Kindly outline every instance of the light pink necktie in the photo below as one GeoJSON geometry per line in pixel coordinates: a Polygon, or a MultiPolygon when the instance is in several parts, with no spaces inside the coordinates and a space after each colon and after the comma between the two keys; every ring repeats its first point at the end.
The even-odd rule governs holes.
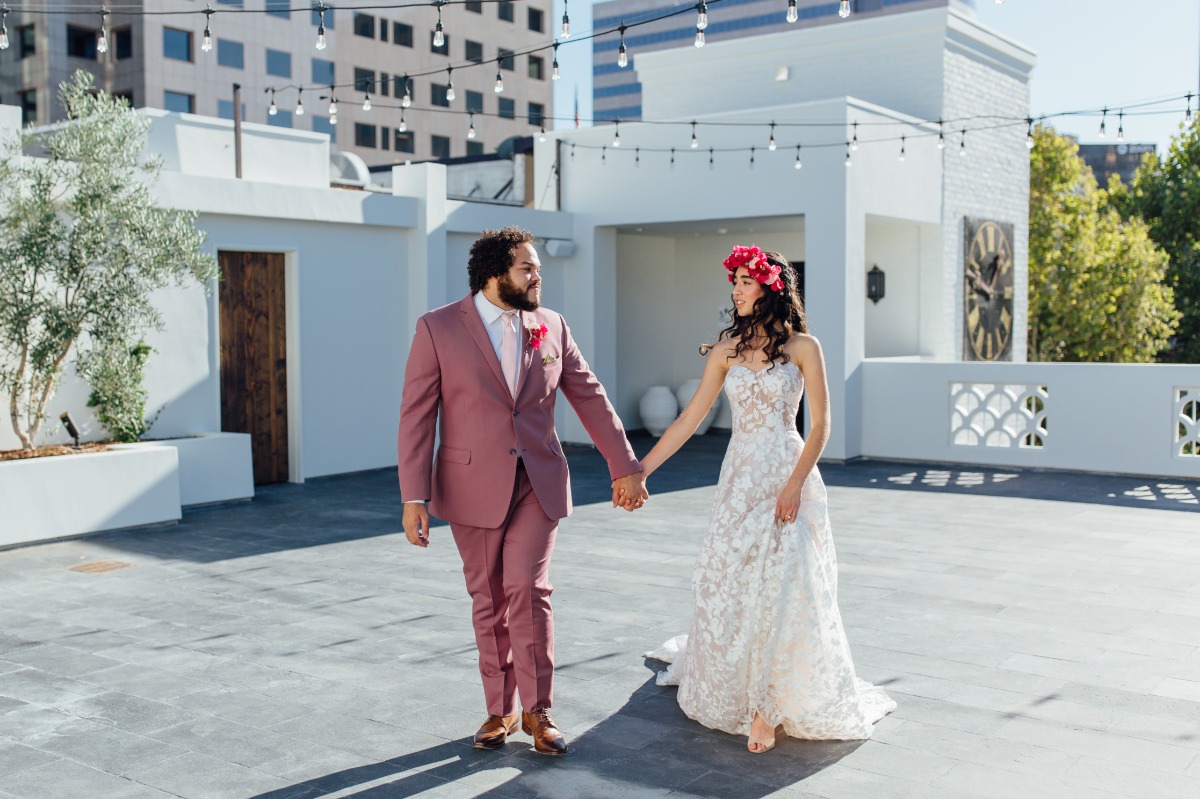
{"type": "Polygon", "coordinates": [[[505,312],[502,317],[502,338],[500,358],[503,373],[511,393],[515,398],[517,385],[517,352],[518,348],[517,333],[515,328],[516,312],[505,312]]]}

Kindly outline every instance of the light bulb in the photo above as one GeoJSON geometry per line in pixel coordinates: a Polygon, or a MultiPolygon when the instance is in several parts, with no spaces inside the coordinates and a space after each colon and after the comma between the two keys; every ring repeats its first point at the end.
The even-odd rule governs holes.
{"type": "Polygon", "coordinates": [[[840,17],[844,19],[849,17],[851,13],[850,4],[849,0],[841,0],[838,13],[840,17]]]}
{"type": "Polygon", "coordinates": [[[615,148],[619,148],[621,145],[619,130],[619,123],[616,123],[616,129],[614,134],[614,138],[611,145],[615,148]]]}
{"type": "Polygon", "coordinates": [[[470,140],[474,140],[476,137],[476,131],[472,121],[467,134],[467,138],[470,140]]]}
{"type": "Polygon", "coordinates": [[[1026,140],[1026,145],[1028,149],[1033,149],[1035,145],[1035,141],[1032,133],[1028,133],[1026,140]]]}
{"type": "Polygon", "coordinates": [[[1106,138],[1106,121],[1107,109],[1105,108],[1102,112],[1102,119],[1099,127],[1098,134],[1099,138],[1106,138]]]}
{"type": "Polygon", "coordinates": [[[410,107],[412,102],[408,76],[404,76],[404,94],[401,100],[401,107],[406,108],[410,107]]]}
{"type": "Polygon", "coordinates": [[[788,0],[788,6],[786,16],[786,22],[791,23],[797,22],[798,18],[798,14],[796,4],[796,0],[788,0]]]}
{"type": "Polygon", "coordinates": [[[103,54],[108,52],[109,47],[108,43],[107,32],[105,28],[101,28],[98,39],[96,49],[98,53],[103,54]]]}
{"type": "Polygon", "coordinates": [[[801,149],[801,145],[797,145],[796,150],[796,156],[794,164],[794,169],[799,170],[802,168],[801,157],[800,153],[801,149]]]}
{"type": "Polygon", "coordinates": [[[494,93],[502,93],[504,89],[503,79],[501,74],[498,70],[496,78],[494,89],[494,93]]]}
{"type": "Polygon", "coordinates": [[[546,142],[546,131],[544,125],[540,128],[539,138],[539,142],[546,142]]]}
{"type": "Polygon", "coordinates": [[[618,60],[617,61],[619,67],[624,68],[628,65],[627,49],[623,41],[622,41],[619,48],[618,60]]]}
{"type": "Polygon", "coordinates": [[[555,57],[552,64],[552,80],[556,81],[561,79],[560,71],[558,62],[556,56],[555,57]]]}
{"type": "Polygon", "coordinates": [[[906,139],[902,135],[901,142],[901,147],[899,157],[899,162],[904,162],[906,159],[906,139]]]}
{"type": "Polygon", "coordinates": [[[371,111],[372,105],[368,94],[365,94],[363,103],[362,108],[363,111],[371,111]]]}
{"type": "Polygon", "coordinates": [[[769,141],[768,149],[772,152],[776,151],[777,145],[775,137],[772,135],[769,141]]]}
{"type": "Polygon", "coordinates": [[[297,106],[295,112],[295,116],[303,116],[305,112],[303,107],[302,100],[298,99],[297,106]]]}
{"type": "Polygon", "coordinates": [[[278,109],[276,104],[274,100],[272,100],[269,106],[268,113],[270,116],[274,116],[278,114],[278,109]]]}
{"type": "Polygon", "coordinates": [[[945,141],[944,136],[940,131],[937,142],[937,146],[939,150],[943,150],[945,146],[945,141]]]}
{"type": "Polygon", "coordinates": [[[693,150],[694,149],[698,148],[698,141],[697,137],[694,132],[691,139],[690,146],[693,150]]]}
{"type": "Polygon", "coordinates": [[[439,48],[444,46],[445,42],[444,30],[440,18],[435,27],[433,39],[433,46],[439,48]]]}
{"type": "Polygon", "coordinates": [[[847,149],[846,158],[844,163],[847,168],[851,168],[852,164],[851,154],[848,147],[847,149]]]}
{"type": "Polygon", "coordinates": [[[707,8],[706,3],[702,1],[699,5],[698,14],[696,25],[697,29],[702,30],[706,29],[708,25],[707,8]]]}
{"type": "Polygon", "coordinates": [[[315,45],[315,49],[320,50],[326,49],[327,45],[324,26],[322,22],[318,29],[317,39],[315,45]]]}
{"type": "Polygon", "coordinates": [[[336,115],[338,111],[337,102],[336,98],[331,98],[330,106],[329,107],[328,112],[330,116],[336,115]]]}
{"type": "Polygon", "coordinates": [[[202,39],[201,48],[203,52],[211,52],[213,48],[213,41],[210,29],[206,26],[202,39]]]}
{"type": "Polygon", "coordinates": [[[571,34],[569,17],[565,12],[562,18],[562,24],[560,38],[564,39],[569,39],[571,34]]]}
{"type": "Polygon", "coordinates": [[[407,123],[402,114],[397,130],[401,133],[406,133],[408,129],[407,123]]]}
{"type": "Polygon", "coordinates": [[[705,43],[705,35],[703,30],[697,27],[694,43],[695,48],[702,48],[705,43]]]}
{"type": "Polygon", "coordinates": [[[0,50],[8,49],[10,45],[6,25],[0,24],[0,50]]]}
{"type": "Polygon", "coordinates": [[[452,82],[450,82],[447,87],[446,94],[446,98],[448,102],[455,101],[456,95],[452,82]]]}
{"type": "Polygon", "coordinates": [[[334,114],[330,116],[329,123],[331,125],[336,125],[337,123],[337,116],[338,115],[334,114]]]}
{"type": "Polygon", "coordinates": [[[966,156],[965,141],[965,129],[963,129],[960,144],[959,156],[966,156]]]}

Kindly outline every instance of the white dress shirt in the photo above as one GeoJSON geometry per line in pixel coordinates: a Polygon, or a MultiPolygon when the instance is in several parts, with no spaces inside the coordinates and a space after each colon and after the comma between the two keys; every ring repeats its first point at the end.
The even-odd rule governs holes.
{"type": "Polygon", "coordinates": [[[517,334],[517,349],[516,378],[519,382],[521,365],[520,353],[521,349],[521,332],[519,326],[519,315],[516,311],[509,313],[494,304],[480,291],[474,294],[474,303],[484,325],[498,360],[501,356],[503,329],[503,324],[510,324],[517,334]]]}

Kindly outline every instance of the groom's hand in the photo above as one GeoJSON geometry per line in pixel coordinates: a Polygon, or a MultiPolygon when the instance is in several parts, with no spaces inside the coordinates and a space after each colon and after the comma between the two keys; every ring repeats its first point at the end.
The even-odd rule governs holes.
{"type": "Polygon", "coordinates": [[[429,523],[429,514],[426,505],[422,502],[410,502],[404,504],[402,522],[406,537],[411,544],[421,547],[428,547],[429,523]]]}
{"type": "Polygon", "coordinates": [[[619,478],[612,483],[613,493],[613,507],[621,507],[631,512],[641,507],[649,497],[643,474],[641,471],[619,478]]]}

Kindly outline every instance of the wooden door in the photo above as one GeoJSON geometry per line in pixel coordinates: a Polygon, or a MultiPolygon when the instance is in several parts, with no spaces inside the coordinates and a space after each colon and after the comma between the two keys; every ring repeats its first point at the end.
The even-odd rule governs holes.
{"type": "Polygon", "coordinates": [[[249,433],[252,438],[254,484],[285,482],[289,475],[287,399],[285,273],[283,253],[222,252],[218,256],[221,275],[219,296],[221,353],[221,430],[228,432],[249,433]]]}

